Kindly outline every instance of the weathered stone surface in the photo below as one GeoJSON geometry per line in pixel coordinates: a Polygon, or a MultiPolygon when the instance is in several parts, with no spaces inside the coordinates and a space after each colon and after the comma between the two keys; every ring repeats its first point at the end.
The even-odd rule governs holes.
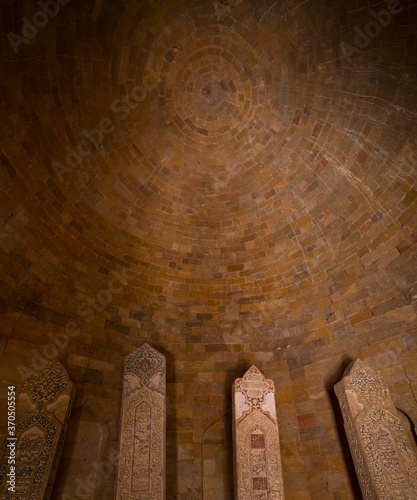
{"type": "Polygon", "coordinates": [[[252,366],[246,373],[243,378],[236,379],[233,388],[233,425],[234,437],[235,497],[239,500],[255,499],[264,500],[279,500],[284,499],[281,458],[274,393],[274,385],[271,380],[267,380],[256,367],[252,366]]]}
{"type": "Polygon", "coordinates": [[[344,419],[346,431],[364,500],[395,499],[409,500],[417,498],[417,461],[405,431],[398,416],[387,385],[383,379],[366,365],[362,360],[358,359],[349,365],[342,380],[335,387],[335,391],[338,398],[344,419]]]}
{"type": "Polygon", "coordinates": [[[50,498],[64,442],[65,435],[75,393],[75,387],[64,368],[58,361],[54,360],[45,367],[41,372],[27,380],[19,393],[16,406],[16,441],[7,440],[4,447],[0,466],[0,476],[2,480],[0,495],[1,500],[11,499],[16,500],[46,500],[50,498]],[[8,461],[10,454],[8,444],[15,442],[16,458],[16,480],[15,493],[8,491],[7,476],[11,467],[8,461]]]}
{"type": "Polygon", "coordinates": [[[166,361],[164,356],[146,343],[125,359],[125,364],[119,442],[119,458],[116,485],[116,492],[115,499],[120,500],[165,500],[165,448],[166,416],[165,403],[166,381],[166,361]]]}

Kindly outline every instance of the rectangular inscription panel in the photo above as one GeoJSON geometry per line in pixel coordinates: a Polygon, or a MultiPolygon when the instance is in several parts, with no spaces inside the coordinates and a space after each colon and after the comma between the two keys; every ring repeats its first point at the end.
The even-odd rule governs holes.
{"type": "Polygon", "coordinates": [[[132,492],[139,492],[148,491],[150,488],[150,477],[151,473],[150,469],[151,457],[151,441],[152,411],[150,405],[143,401],[136,409],[133,452],[132,469],[132,492]]]}

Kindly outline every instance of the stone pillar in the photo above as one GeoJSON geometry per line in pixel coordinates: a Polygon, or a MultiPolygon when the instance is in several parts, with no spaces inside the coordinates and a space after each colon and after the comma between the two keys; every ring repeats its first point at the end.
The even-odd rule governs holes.
{"type": "Polygon", "coordinates": [[[165,398],[166,384],[165,380],[166,372],[166,361],[164,356],[146,343],[125,359],[119,442],[119,456],[116,483],[115,500],[165,500],[165,433],[166,421],[165,398]]]}
{"type": "Polygon", "coordinates": [[[2,480],[0,495],[1,500],[49,499],[51,494],[64,442],[65,435],[75,393],[75,386],[70,380],[66,371],[58,361],[54,360],[50,363],[40,372],[27,380],[24,384],[17,398],[15,441],[13,439],[13,432],[9,429],[0,465],[0,476],[2,480]],[[15,493],[9,490],[10,484],[7,483],[7,476],[10,472],[10,460],[13,443],[15,444],[15,493]]]}
{"type": "Polygon", "coordinates": [[[274,383],[270,380],[265,380],[264,375],[253,365],[246,373],[243,378],[236,379],[232,392],[233,398],[234,467],[235,483],[235,499],[240,500],[284,500],[281,458],[277,419],[276,412],[274,383]]]}
{"type": "Polygon", "coordinates": [[[417,462],[406,433],[402,426],[390,394],[388,387],[383,379],[368,367],[362,360],[358,359],[350,364],[346,370],[343,379],[334,387],[343,415],[345,428],[362,493],[365,500],[409,500],[417,498],[417,462]]]}

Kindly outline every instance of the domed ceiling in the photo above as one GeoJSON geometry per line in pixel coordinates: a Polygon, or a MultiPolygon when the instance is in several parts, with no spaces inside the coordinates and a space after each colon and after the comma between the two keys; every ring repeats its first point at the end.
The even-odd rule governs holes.
{"type": "Polygon", "coordinates": [[[412,326],[416,305],[416,140],[417,94],[416,49],[417,5],[415,1],[358,3],[347,1],[171,1],[97,0],[93,3],[74,0],[59,4],[59,10],[35,35],[14,47],[6,33],[22,34],[22,16],[40,24],[39,4],[6,1],[2,9],[3,28],[1,74],[2,121],[0,125],[2,208],[2,296],[5,310],[22,310],[37,319],[29,328],[39,332],[48,323],[59,329],[69,318],[82,322],[84,332],[93,335],[101,345],[112,346],[111,334],[122,338],[215,343],[270,342],[273,349],[324,349],[338,341],[348,345],[356,334],[379,336],[412,326]]]}

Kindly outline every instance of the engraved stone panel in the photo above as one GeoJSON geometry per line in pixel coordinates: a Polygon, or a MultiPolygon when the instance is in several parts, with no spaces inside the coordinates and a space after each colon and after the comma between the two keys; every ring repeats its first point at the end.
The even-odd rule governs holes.
{"type": "Polygon", "coordinates": [[[70,380],[66,371],[58,361],[54,360],[45,367],[42,371],[25,382],[18,396],[16,408],[16,432],[15,440],[9,436],[6,440],[0,464],[0,475],[1,479],[0,500],[46,500],[50,498],[64,442],[65,435],[75,393],[75,386],[70,380]],[[7,476],[11,465],[8,461],[10,454],[8,445],[12,447],[15,443],[16,458],[15,469],[16,484],[14,493],[9,490],[10,484],[7,484],[7,476]]]}
{"type": "Polygon", "coordinates": [[[364,500],[376,499],[394,499],[409,500],[417,498],[417,460],[405,431],[398,416],[387,385],[383,379],[369,368],[362,360],[359,359],[349,365],[345,372],[343,379],[334,387],[343,415],[345,428],[364,500]]]}
{"type": "Polygon", "coordinates": [[[120,500],[165,500],[165,388],[166,364],[165,357],[148,344],[144,344],[125,359],[125,363],[119,441],[119,458],[116,482],[116,490],[115,499],[120,500]]]}
{"type": "Polygon", "coordinates": [[[280,447],[274,395],[275,391],[273,382],[265,379],[261,372],[253,365],[243,377],[236,380],[233,389],[233,414],[235,485],[235,496],[237,500],[247,500],[251,499],[264,500],[284,500],[280,447]]]}

